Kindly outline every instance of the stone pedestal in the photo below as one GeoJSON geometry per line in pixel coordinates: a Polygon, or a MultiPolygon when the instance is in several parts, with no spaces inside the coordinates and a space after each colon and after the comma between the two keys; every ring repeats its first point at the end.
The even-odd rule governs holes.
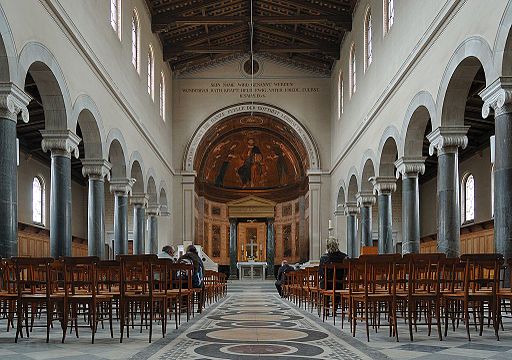
{"type": "MultiPolygon", "coordinates": [[[[512,258],[512,148],[512,77],[501,77],[495,81],[479,94],[485,102],[482,111],[483,118],[487,118],[491,108],[495,110],[495,152],[494,175],[494,233],[495,251],[504,255],[505,260],[512,258]]],[[[510,286],[509,272],[506,272],[505,285],[510,286]]]]}
{"type": "Polygon", "coordinates": [[[436,129],[430,134],[427,137],[430,142],[429,152],[431,156],[437,150],[438,158],[437,191],[438,219],[438,251],[444,253],[449,257],[456,257],[460,255],[460,189],[458,165],[458,147],[466,148],[468,140],[466,134],[469,127],[441,127],[436,129]]]}
{"type": "Polygon", "coordinates": [[[143,194],[133,194],[130,198],[130,203],[134,205],[133,232],[134,241],[133,248],[133,253],[136,255],[141,255],[145,253],[145,220],[146,208],[148,204],[149,195],[143,194]]]}
{"type": "Polygon", "coordinates": [[[105,205],[104,182],[104,178],[109,175],[111,165],[108,161],[101,159],[91,160],[93,159],[85,159],[81,161],[83,166],[82,171],[83,175],[88,178],[88,256],[97,256],[101,259],[105,259],[105,241],[104,237],[105,231],[105,205]]]}
{"type": "Polygon", "coordinates": [[[72,208],[71,185],[71,152],[78,159],[78,145],[81,140],[78,136],[68,130],[45,130],[41,131],[43,137],[42,146],[44,152],[51,151],[51,180],[50,203],[50,255],[55,258],[72,255],[72,208]]]}
{"type": "Polygon", "coordinates": [[[347,255],[352,258],[355,258],[359,256],[359,250],[360,246],[357,237],[357,219],[356,217],[359,211],[356,203],[345,203],[345,214],[347,217],[347,255]]]}
{"type": "Polygon", "coordinates": [[[366,192],[360,192],[356,194],[357,204],[360,209],[361,219],[361,246],[373,246],[372,231],[372,207],[375,203],[375,197],[371,191],[366,192]]]}
{"type": "Polygon", "coordinates": [[[396,179],[393,177],[372,177],[371,181],[374,187],[374,191],[376,191],[378,195],[378,221],[379,225],[378,234],[378,248],[379,254],[394,253],[392,218],[392,200],[391,195],[396,189],[396,179]]]}
{"type": "Polygon", "coordinates": [[[110,182],[110,190],[114,195],[114,255],[128,254],[128,197],[134,183],[134,179],[126,179],[112,179],[110,182]]]}
{"type": "Polygon", "coordinates": [[[403,239],[402,246],[402,253],[420,253],[420,224],[419,201],[419,184],[418,180],[419,174],[423,174],[425,170],[424,158],[400,158],[394,163],[397,170],[397,178],[402,175],[402,235],[403,239]]]}
{"type": "Polygon", "coordinates": [[[148,254],[158,254],[159,251],[158,246],[158,220],[157,216],[159,215],[159,205],[149,205],[147,210],[148,234],[148,241],[147,250],[146,250],[148,254]]]}
{"type": "Polygon", "coordinates": [[[17,169],[16,126],[18,114],[21,113],[24,122],[28,122],[28,112],[26,107],[31,98],[14,84],[8,83],[0,85],[0,178],[1,176],[0,186],[0,257],[7,258],[18,255],[17,227],[18,223],[17,216],[17,169]]]}

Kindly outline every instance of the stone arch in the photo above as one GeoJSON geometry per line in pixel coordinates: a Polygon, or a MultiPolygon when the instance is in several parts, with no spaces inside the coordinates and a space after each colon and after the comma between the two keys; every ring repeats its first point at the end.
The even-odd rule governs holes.
{"type": "Polygon", "coordinates": [[[342,211],[344,206],[346,203],[346,197],[345,186],[342,182],[338,187],[338,191],[336,199],[336,207],[335,211],[342,211]]]}
{"type": "Polygon", "coordinates": [[[127,148],[126,143],[122,134],[118,129],[111,129],[107,137],[108,155],[108,160],[111,164],[112,168],[111,172],[114,179],[125,178],[127,177],[127,148]]]}
{"type": "Polygon", "coordinates": [[[394,130],[384,134],[380,141],[378,154],[379,160],[377,168],[377,176],[384,176],[391,177],[395,176],[395,167],[394,163],[397,159],[398,155],[398,142],[396,136],[398,133],[395,127],[389,127],[394,129],[394,130]]]}
{"type": "MultiPolygon", "coordinates": [[[[504,14],[500,22],[499,29],[494,44],[493,52],[494,62],[494,68],[497,73],[496,76],[512,76],[512,2],[509,1],[504,12],[504,14]]],[[[490,81],[495,80],[491,78],[490,81]]]]}
{"type": "Polygon", "coordinates": [[[130,177],[136,179],[136,183],[135,183],[133,188],[133,192],[138,194],[146,192],[146,184],[147,186],[145,175],[145,170],[144,163],[142,157],[138,151],[134,151],[131,155],[129,163],[129,171],[131,175],[130,177]]]}
{"type": "Polygon", "coordinates": [[[101,159],[106,158],[107,151],[106,146],[103,123],[101,115],[96,105],[90,96],[81,93],[76,99],[73,106],[72,128],[76,130],[78,124],[82,132],[86,158],[101,159]]]}
{"type": "Polygon", "coordinates": [[[168,208],[168,202],[165,182],[161,182],[159,188],[160,188],[159,193],[159,204],[161,208],[161,214],[167,213],[169,211],[168,208]]]}
{"type": "Polygon", "coordinates": [[[398,149],[399,157],[413,157],[420,158],[422,155],[423,141],[429,120],[432,121],[437,118],[437,110],[433,98],[429,92],[423,91],[417,93],[411,101],[406,112],[402,128],[402,134],[403,140],[398,149]]]}
{"type": "Polygon", "coordinates": [[[272,105],[260,103],[241,103],[224,108],[210,115],[199,127],[193,135],[185,151],[183,162],[183,169],[191,174],[194,170],[194,161],[197,150],[202,141],[205,134],[215,125],[226,118],[237,114],[248,113],[260,113],[276,117],[291,127],[295,132],[298,138],[300,138],[308,154],[310,169],[321,169],[318,147],[309,131],[292,115],[279,108],[272,105]]]}
{"type": "Polygon", "coordinates": [[[439,89],[436,103],[438,117],[432,119],[433,130],[440,126],[464,126],[464,114],[468,92],[472,82],[480,67],[483,67],[486,80],[486,86],[489,86],[489,80],[496,77],[493,65],[493,59],[492,52],[488,43],[481,37],[474,36],[464,41],[456,50],[452,56],[445,70],[439,89]]]}
{"type": "Polygon", "coordinates": [[[348,186],[346,200],[347,203],[354,203],[355,205],[356,199],[356,194],[357,194],[359,190],[357,169],[354,167],[352,167],[349,172],[348,182],[348,186]]]}
{"type": "Polygon", "coordinates": [[[147,194],[148,194],[149,200],[149,204],[152,205],[157,205],[159,201],[158,196],[155,179],[154,180],[154,175],[149,172],[148,173],[147,194]]]}
{"type": "Polygon", "coordinates": [[[13,36],[8,22],[2,7],[0,5],[0,82],[9,82],[13,81],[17,74],[17,69],[18,63],[16,54],[17,54],[13,36]]]}
{"type": "Polygon", "coordinates": [[[369,178],[374,177],[376,173],[375,165],[377,162],[373,150],[368,149],[364,152],[360,166],[361,172],[361,177],[359,180],[359,191],[373,191],[373,185],[369,182],[369,178]]]}
{"type": "Polygon", "coordinates": [[[70,130],[74,129],[72,122],[72,108],[69,90],[62,71],[54,55],[42,44],[35,42],[29,42],[22,49],[19,57],[17,83],[20,88],[24,88],[25,80],[29,72],[36,83],[42,100],[45,117],[45,130],[70,130]]]}

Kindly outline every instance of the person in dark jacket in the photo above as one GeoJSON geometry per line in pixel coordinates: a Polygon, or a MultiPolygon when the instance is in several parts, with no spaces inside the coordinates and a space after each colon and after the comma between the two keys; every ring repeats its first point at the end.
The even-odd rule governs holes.
{"type": "Polygon", "coordinates": [[[194,245],[189,245],[187,248],[187,252],[178,259],[178,263],[184,263],[193,264],[194,270],[192,278],[192,286],[203,290],[198,294],[199,298],[198,301],[199,303],[197,312],[202,313],[203,302],[204,296],[203,297],[204,286],[203,282],[204,272],[204,266],[203,262],[200,257],[196,248],[194,245]]]}
{"type": "Polygon", "coordinates": [[[275,285],[280,296],[283,297],[283,294],[282,287],[286,280],[286,273],[290,272],[295,270],[292,266],[288,264],[287,260],[283,260],[281,266],[278,271],[277,275],[277,279],[275,283],[275,285]]]}
{"type": "MultiPolygon", "coordinates": [[[[336,238],[330,236],[327,240],[327,249],[326,253],[322,255],[320,259],[319,272],[319,286],[323,289],[325,285],[325,276],[327,276],[327,283],[331,282],[332,285],[333,276],[332,271],[330,273],[324,274],[324,270],[323,265],[327,264],[338,263],[342,263],[345,258],[347,258],[347,254],[344,253],[339,250],[339,246],[336,238]]],[[[341,282],[346,276],[344,269],[336,269],[336,289],[339,290],[341,289],[341,282]]]]}

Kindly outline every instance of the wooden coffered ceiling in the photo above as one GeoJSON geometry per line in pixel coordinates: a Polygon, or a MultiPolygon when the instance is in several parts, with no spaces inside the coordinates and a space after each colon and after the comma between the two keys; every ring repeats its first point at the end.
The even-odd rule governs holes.
{"type": "MultiPolygon", "coordinates": [[[[279,60],[288,61],[325,73],[330,71],[335,60],[339,59],[339,47],[344,34],[352,29],[352,13],[357,0],[252,0],[254,37],[253,48],[255,54],[267,54],[279,60]]],[[[160,36],[163,46],[164,61],[168,62],[173,70],[178,72],[204,65],[228,56],[239,54],[249,54],[251,45],[250,38],[250,16],[251,0],[146,0],[152,15],[152,31],[160,36]]]]}

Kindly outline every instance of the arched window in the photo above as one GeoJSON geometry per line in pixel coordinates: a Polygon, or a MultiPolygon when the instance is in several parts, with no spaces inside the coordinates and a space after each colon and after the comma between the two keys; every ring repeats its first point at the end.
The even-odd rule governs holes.
{"type": "Polygon", "coordinates": [[[148,54],[147,85],[147,87],[148,93],[154,101],[154,58],[152,46],[150,44],[148,54]]]}
{"type": "Polygon", "coordinates": [[[339,78],[338,95],[339,115],[340,119],[343,113],[344,109],[344,92],[343,74],[340,70],[339,78]]]}
{"type": "Polygon", "coordinates": [[[350,96],[354,95],[356,91],[356,61],[355,48],[355,44],[353,43],[351,47],[350,54],[350,65],[349,63],[350,71],[350,96]]]}
{"type": "Polygon", "coordinates": [[[365,70],[368,68],[372,61],[372,22],[371,11],[368,7],[365,19],[364,27],[365,53],[365,70]]]}
{"type": "Polygon", "coordinates": [[[37,177],[34,177],[32,185],[32,199],[33,221],[34,223],[44,225],[44,205],[45,193],[44,184],[41,178],[37,177]]]}
{"type": "Polygon", "coordinates": [[[165,78],[163,72],[161,72],[160,86],[159,90],[160,104],[160,115],[165,122],[165,99],[166,95],[165,88],[165,78]]]}
{"type": "Polygon", "coordinates": [[[132,63],[138,72],[139,72],[139,52],[140,36],[139,21],[137,13],[137,12],[134,8],[132,16],[132,35],[131,39],[132,43],[132,63]]]}
{"type": "Polygon", "coordinates": [[[384,36],[390,30],[394,22],[394,17],[395,13],[394,6],[394,0],[383,0],[384,4],[383,5],[383,16],[384,32],[384,36]]]}
{"type": "Polygon", "coordinates": [[[110,3],[110,22],[112,27],[120,39],[121,37],[121,0],[111,0],[110,3]]]}
{"type": "Polygon", "coordinates": [[[475,216],[475,193],[474,189],[475,185],[474,177],[472,174],[468,174],[463,178],[462,187],[462,202],[461,200],[462,205],[461,209],[462,221],[464,223],[474,220],[475,216]]]}

